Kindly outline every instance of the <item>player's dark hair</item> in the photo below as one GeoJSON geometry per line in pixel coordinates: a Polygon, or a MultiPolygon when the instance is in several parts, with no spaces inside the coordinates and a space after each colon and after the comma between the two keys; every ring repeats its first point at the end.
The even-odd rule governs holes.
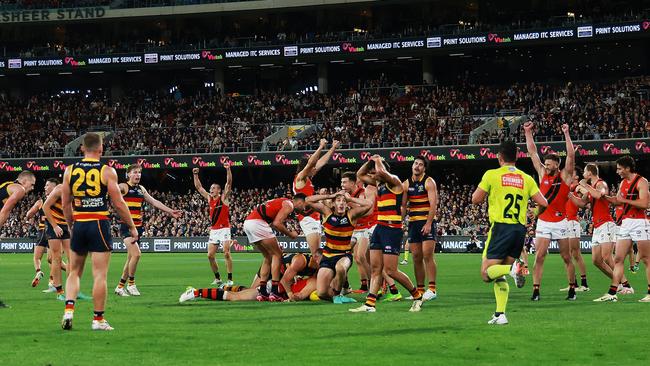
{"type": "Polygon", "coordinates": [[[597,165],[593,163],[590,163],[585,166],[585,170],[590,172],[592,175],[597,176],[598,176],[599,172],[598,166],[597,165]]]}
{"type": "Polygon", "coordinates": [[[517,147],[516,143],[512,140],[503,140],[499,146],[499,150],[498,151],[499,155],[504,162],[508,163],[512,163],[516,162],[517,158],[517,147]]]}
{"type": "Polygon", "coordinates": [[[346,178],[350,180],[350,181],[355,182],[356,180],[356,173],[349,171],[345,172],[341,175],[342,180],[344,178],[346,178]]]}
{"type": "Polygon", "coordinates": [[[131,164],[127,169],[127,174],[128,174],[134,170],[138,169],[142,170],[142,166],[139,164],[131,164]]]}
{"type": "Polygon", "coordinates": [[[414,160],[420,160],[423,164],[425,168],[425,171],[428,170],[429,166],[429,161],[424,156],[420,155],[421,156],[417,156],[414,160]]]}
{"type": "Polygon", "coordinates": [[[302,200],[306,200],[307,196],[303,193],[299,193],[301,192],[294,194],[293,197],[294,201],[296,199],[302,200]]]}
{"type": "Polygon", "coordinates": [[[554,153],[551,153],[544,156],[544,160],[551,160],[557,162],[559,165],[561,161],[560,156],[554,153]]]}
{"type": "Polygon", "coordinates": [[[50,183],[52,183],[56,185],[60,184],[60,180],[57,178],[50,178],[45,182],[50,183]]]}
{"type": "Polygon", "coordinates": [[[87,151],[97,151],[101,145],[103,140],[101,136],[99,134],[91,132],[87,132],[83,137],[83,141],[82,145],[84,146],[87,151]]]}
{"type": "Polygon", "coordinates": [[[624,168],[629,168],[631,172],[636,172],[636,166],[635,161],[632,157],[628,156],[624,156],[616,160],[616,164],[624,168]]]}

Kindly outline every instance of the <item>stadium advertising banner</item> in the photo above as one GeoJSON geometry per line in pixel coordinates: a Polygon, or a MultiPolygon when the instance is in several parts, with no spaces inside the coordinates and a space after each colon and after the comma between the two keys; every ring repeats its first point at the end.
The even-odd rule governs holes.
{"type": "MultiPolygon", "coordinates": [[[[173,238],[141,238],[140,243],[141,252],[160,253],[206,253],[208,243],[208,237],[187,237],[173,238]]],[[[439,238],[437,251],[445,253],[456,253],[481,252],[485,242],[486,236],[481,236],[474,238],[467,236],[443,236],[439,238]]],[[[0,239],[0,253],[32,253],[36,241],[35,238],[19,239],[7,239],[0,239]]],[[[309,252],[309,247],[304,238],[292,239],[285,237],[277,237],[284,252],[290,253],[299,252],[309,252]]],[[[246,237],[234,237],[235,243],[231,248],[231,252],[242,253],[248,253],[259,252],[254,246],[249,244],[246,237]]],[[[583,236],[580,241],[582,253],[590,253],[591,243],[591,237],[583,236]]],[[[121,238],[113,238],[113,252],[127,252],[121,238]]],[[[552,253],[559,253],[558,242],[553,241],[548,249],[552,253]]]]}
{"type": "MultiPolygon", "coordinates": [[[[126,169],[131,165],[137,163],[147,169],[217,168],[227,163],[235,167],[286,166],[295,166],[303,158],[309,156],[309,152],[301,151],[289,151],[285,152],[269,152],[179,155],[123,156],[102,158],[106,164],[117,169],[126,169]]],[[[373,154],[380,154],[390,163],[411,162],[418,156],[423,156],[430,161],[455,161],[496,159],[498,145],[469,145],[465,146],[445,146],[369,149],[339,150],[333,154],[330,163],[339,165],[352,164],[359,165],[369,160],[373,154]]],[[[615,157],[625,155],[641,155],[650,153],[650,139],[635,139],[580,141],[574,142],[577,157],[583,158],[596,157],[615,157]]],[[[64,158],[0,159],[0,172],[19,172],[25,170],[63,172],[66,167],[80,158],[64,158]]],[[[555,153],[566,157],[565,142],[552,142],[550,143],[537,143],[541,154],[555,153]]],[[[520,143],[519,158],[528,158],[524,145],[520,143]]]]}
{"type": "MultiPolygon", "coordinates": [[[[92,67],[98,69],[109,66],[139,67],[143,66],[172,65],[195,67],[208,67],[225,62],[233,64],[246,60],[262,59],[266,61],[289,59],[307,59],[313,56],[322,56],[346,58],[353,55],[381,57],[385,55],[413,55],[412,51],[459,50],[466,48],[503,46],[512,45],[516,46],[539,43],[553,43],[560,44],[566,41],[584,41],[592,39],[602,39],[650,35],[650,19],[632,22],[591,25],[579,25],[568,27],[550,28],[542,30],[508,31],[503,32],[497,31],[463,35],[446,35],[399,39],[342,41],[330,43],[281,45],[272,47],[218,49],[206,49],[170,52],[151,52],[114,55],[72,56],[41,58],[0,58],[0,71],[23,72],[55,70],[60,71],[81,70],[92,67]]],[[[0,13],[0,20],[6,22],[17,17],[38,14],[56,17],[61,16],[100,17],[103,8],[85,8],[79,9],[41,10],[0,13]]]]}

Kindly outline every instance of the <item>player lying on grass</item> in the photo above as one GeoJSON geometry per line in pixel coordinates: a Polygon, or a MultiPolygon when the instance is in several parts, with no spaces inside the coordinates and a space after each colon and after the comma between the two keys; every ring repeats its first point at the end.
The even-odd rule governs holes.
{"type": "MultiPolygon", "coordinates": [[[[310,294],[316,290],[316,272],[320,261],[322,257],[322,250],[318,249],[314,255],[298,253],[286,254],[283,256],[281,270],[283,275],[280,288],[287,290],[281,294],[285,295],[286,301],[299,301],[308,299],[310,294]]],[[[256,275],[252,282],[251,288],[247,288],[243,286],[225,286],[219,289],[213,288],[197,289],[190,287],[180,296],[179,301],[182,303],[197,298],[197,297],[221,301],[257,301],[258,289],[254,286],[259,283],[259,274],[256,275]]]]}

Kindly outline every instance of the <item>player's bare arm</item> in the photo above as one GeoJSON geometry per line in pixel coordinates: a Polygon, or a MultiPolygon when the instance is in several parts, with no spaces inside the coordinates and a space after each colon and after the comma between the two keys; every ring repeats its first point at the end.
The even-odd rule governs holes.
{"type": "Polygon", "coordinates": [[[150,204],[154,207],[166,213],[170,216],[174,218],[180,218],[184,212],[182,210],[172,209],[150,195],[146,189],[142,186],[139,187],[142,189],[145,201],[150,204]]]}
{"type": "Polygon", "coordinates": [[[313,175],[313,171],[316,166],[321,154],[327,143],[327,140],[321,138],[318,149],[310,156],[304,168],[297,174],[296,179],[296,188],[299,189],[303,188],[306,182],[307,178],[309,178],[313,175]]]}
{"type": "Polygon", "coordinates": [[[400,179],[395,175],[388,172],[383,162],[383,158],[379,155],[375,155],[371,158],[375,163],[375,167],[377,178],[386,183],[389,188],[393,190],[402,190],[402,183],[400,179]]]}
{"type": "MultiPolygon", "coordinates": [[[[434,180],[429,177],[425,183],[425,189],[427,192],[428,198],[430,205],[427,215],[427,219],[425,224],[422,229],[422,233],[427,236],[431,231],[432,225],[435,218],[437,214],[438,196],[437,186],[434,180]]],[[[404,197],[408,196],[405,193],[404,197]]]]}
{"type": "Polygon", "coordinates": [[[365,184],[373,186],[376,186],[376,181],[369,173],[374,167],[374,162],[373,160],[369,160],[361,166],[361,167],[357,172],[356,174],[358,179],[365,184]]]}
{"type": "Polygon", "coordinates": [[[648,187],[648,182],[646,178],[641,178],[638,183],[637,188],[639,193],[637,199],[629,199],[622,197],[618,196],[618,202],[622,204],[626,204],[640,209],[648,209],[648,194],[649,196],[648,187]]]}
{"type": "Polygon", "coordinates": [[[545,173],[544,166],[539,156],[538,151],[536,145],[534,141],[533,132],[534,125],[531,121],[527,121],[529,122],[524,123],[524,128],[526,143],[527,151],[533,163],[535,169],[538,174],[539,180],[541,180],[545,173]]]}
{"type": "Polygon", "coordinates": [[[232,191],[232,180],[233,182],[231,167],[229,163],[224,164],[224,166],[226,170],[226,173],[227,177],[221,199],[226,205],[230,205],[230,199],[232,191]]]}
{"type": "Polygon", "coordinates": [[[312,171],[312,176],[318,173],[322,168],[324,166],[329,162],[332,156],[336,149],[340,146],[340,142],[338,140],[334,140],[333,139],[331,148],[321,157],[318,160],[315,165],[314,169],[312,171]]]}
{"type": "Polygon", "coordinates": [[[305,199],[306,203],[313,209],[322,214],[326,216],[331,214],[332,210],[326,205],[320,201],[334,199],[336,196],[336,194],[327,194],[323,195],[319,194],[317,195],[313,195],[305,199]]]}
{"type": "Polygon", "coordinates": [[[102,179],[106,184],[111,202],[113,207],[117,212],[122,221],[129,227],[130,237],[137,241],[139,236],[127,205],[123,197],[118,184],[117,174],[114,168],[106,166],[102,170],[102,179]]]}
{"type": "Polygon", "coordinates": [[[193,171],[193,181],[195,188],[199,193],[199,194],[207,200],[209,200],[209,194],[203,187],[200,181],[199,176],[199,168],[193,168],[192,173],[193,171]]]}
{"type": "Polygon", "coordinates": [[[353,197],[348,194],[345,195],[347,202],[356,205],[354,208],[350,209],[349,214],[351,220],[353,221],[352,224],[356,224],[356,221],[360,218],[364,217],[372,211],[373,207],[373,202],[367,199],[361,198],[357,198],[353,197]]]}
{"type": "Polygon", "coordinates": [[[285,290],[286,294],[289,299],[291,298],[293,294],[291,290],[291,286],[293,282],[294,278],[301,269],[305,268],[307,262],[305,256],[301,254],[294,256],[290,264],[286,269],[280,281],[285,290]]]}
{"type": "Polygon", "coordinates": [[[284,223],[288,216],[293,212],[294,208],[292,202],[286,201],[282,203],[282,207],[271,224],[274,229],[284,234],[293,239],[297,238],[298,234],[294,231],[288,229],[284,223]]]}
{"type": "Polygon", "coordinates": [[[71,167],[67,167],[64,173],[63,178],[63,182],[61,185],[61,193],[62,207],[65,218],[68,225],[72,225],[74,221],[72,209],[72,200],[70,182],[71,167]]]}
{"type": "Polygon", "coordinates": [[[0,211],[0,227],[4,225],[8,218],[11,211],[16,205],[26,194],[25,188],[21,185],[17,184],[12,184],[9,188],[11,194],[5,203],[0,211]]]}
{"type": "Polygon", "coordinates": [[[43,203],[43,201],[42,199],[38,199],[32,206],[28,211],[25,216],[26,220],[30,220],[31,218],[35,216],[42,207],[43,203]]]}
{"type": "Polygon", "coordinates": [[[567,154],[564,168],[561,172],[562,178],[567,185],[569,185],[572,183],[575,169],[575,148],[573,144],[571,139],[570,132],[568,124],[563,124],[561,127],[565,140],[567,154]]]}
{"type": "Polygon", "coordinates": [[[54,232],[57,237],[61,237],[63,233],[63,229],[58,225],[53,216],[51,210],[52,206],[61,198],[61,189],[62,185],[58,185],[48,196],[45,201],[43,205],[43,211],[45,215],[46,219],[52,227],[54,232]]]}

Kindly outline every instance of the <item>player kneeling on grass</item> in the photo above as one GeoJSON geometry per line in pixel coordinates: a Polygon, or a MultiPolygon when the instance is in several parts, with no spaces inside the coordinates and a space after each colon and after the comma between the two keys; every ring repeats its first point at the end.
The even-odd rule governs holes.
{"type": "Polygon", "coordinates": [[[481,276],[485,282],[494,282],[494,290],[497,304],[496,311],[488,324],[504,325],[508,323],[505,312],[508,299],[509,287],[505,275],[509,274],[514,278],[518,288],[524,287],[525,279],[523,272],[524,268],[519,259],[525,240],[526,209],[530,198],[541,207],[547,207],[548,203],[540,192],[534,179],[515,167],[517,156],[517,145],[511,141],[503,141],[500,146],[498,156],[500,168],[489,170],[484,174],[478,187],[472,195],[472,203],[476,205],[481,204],[488,197],[488,214],[491,225],[483,253],[483,258],[481,268],[481,276]]]}
{"type": "Polygon", "coordinates": [[[365,199],[352,197],[347,193],[341,191],[332,195],[315,195],[308,197],[306,202],[310,207],[324,215],[323,224],[326,240],[317,280],[317,296],[322,299],[333,299],[333,303],[342,303],[357,302],[352,299],[341,295],[341,289],[347,277],[347,273],[352,263],[351,240],[357,221],[371,211],[373,207],[373,202],[365,199]],[[333,209],[319,201],[333,199],[333,209]],[[349,203],[355,204],[355,208],[348,208],[349,203]]]}

